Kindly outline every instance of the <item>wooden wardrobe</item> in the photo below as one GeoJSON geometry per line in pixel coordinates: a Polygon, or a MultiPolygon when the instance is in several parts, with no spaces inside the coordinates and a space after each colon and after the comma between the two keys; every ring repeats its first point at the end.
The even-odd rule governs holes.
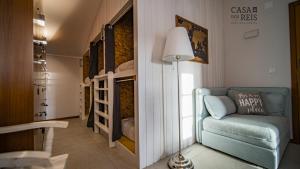
{"type": "MultiPolygon", "coordinates": [[[[33,62],[33,0],[0,0],[0,77],[0,126],[5,126],[23,123],[33,122],[33,88],[32,84],[33,62]]],[[[10,134],[0,135],[0,152],[4,152],[22,150],[32,150],[34,146],[33,131],[27,131],[25,132],[21,132],[10,134]]]]}
{"type": "Polygon", "coordinates": [[[292,85],[292,106],[293,114],[292,118],[293,126],[293,142],[300,144],[300,105],[299,107],[300,101],[300,66],[299,68],[300,60],[300,2],[299,0],[297,1],[289,4],[289,12],[290,30],[290,34],[291,56],[291,63],[292,85]]]}

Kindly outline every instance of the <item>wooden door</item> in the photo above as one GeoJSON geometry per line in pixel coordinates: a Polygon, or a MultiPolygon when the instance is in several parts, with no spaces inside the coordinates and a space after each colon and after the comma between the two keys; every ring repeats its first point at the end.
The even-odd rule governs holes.
{"type": "MultiPolygon", "coordinates": [[[[33,4],[33,0],[0,0],[0,126],[4,126],[32,122],[33,120],[33,88],[32,83],[33,61],[33,4]]],[[[22,132],[10,134],[0,135],[0,152],[14,151],[19,150],[33,150],[33,131],[25,131],[27,132],[22,132]]]]}
{"type": "Polygon", "coordinates": [[[300,1],[295,1],[297,2],[292,3],[289,5],[290,19],[290,31],[291,53],[291,60],[292,82],[292,102],[293,108],[292,106],[293,112],[293,126],[294,142],[299,144],[300,142],[300,1]]]}

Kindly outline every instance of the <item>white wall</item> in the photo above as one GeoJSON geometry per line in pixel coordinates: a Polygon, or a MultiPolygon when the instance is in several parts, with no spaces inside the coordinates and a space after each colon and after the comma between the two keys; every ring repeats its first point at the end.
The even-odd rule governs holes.
{"type": "Polygon", "coordinates": [[[51,55],[47,55],[47,67],[49,75],[48,77],[49,79],[47,85],[47,104],[49,105],[47,108],[47,119],[53,119],[74,116],[79,116],[79,105],[80,89],[79,85],[81,81],[80,76],[80,69],[79,58],[75,58],[62,56],[51,55]]]}
{"type": "Polygon", "coordinates": [[[223,40],[223,1],[219,0],[137,0],[138,34],[138,59],[139,113],[140,167],[142,168],[151,164],[166,156],[175,152],[178,150],[177,94],[176,75],[176,66],[162,63],[161,58],[164,46],[166,33],[171,28],[175,26],[175,15],[177,14],[208,29],[209,35],[209,65],[191,62],[184,62],[180,64],[182,112],[185,116],[192,116],[192,117],[183,122],[183,135],[192,136],[184,140],[183,146],[190,145],[194,140],[192,103],[192,89],[204,86],[212,87],[217,86],[223,86],[224,61],[223,40]]]}
{"type": "Polygon", "coordinates": [[[225,46],[225,86],[264,86],[287,87],[291,87],[290,58],[289,31],[289,23],[288,4],[291,0],[254,0],[250,1],[246,0],[224,0],[224,24],[225,46]],[[246,6],[250,4],[258,6],[258,24],[231,24],[230,15],[230,8],[234,6],[246,6]],[[245,40],[243,37],[244,32],[248,31],[253,29],[259,29],[260,35],[256,38],[245,40]],[[270,7],[265,8],[265,5],[270,7]]]}

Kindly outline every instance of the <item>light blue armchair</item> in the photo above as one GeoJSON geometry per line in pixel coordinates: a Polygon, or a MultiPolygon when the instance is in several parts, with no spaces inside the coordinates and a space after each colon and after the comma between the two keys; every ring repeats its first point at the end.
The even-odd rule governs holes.
{"type": "Polygon", "coordinates": [[[196,117],[196,136],[197,142],[207,146],[247,161],[269,169],[277,169],[285,149],[290,139],[290,118],[291,113],[290,104],[290,93],[288,88],[246,88],[236,87],[234,88],[199,88],[194,90],[194,109],[196,117]],[[254,115],[247,115],[233,114],[226,116],[220,120],[216,120],[209,115],[204,102],[204,97],[207,95],[223,96],[227,94],[230,89],[242,91],[259,91],[264,95],[263,100],[267,111],[272,112],[277,115],[264,116],[254,115]],[[285,99],[278,99],[278,96],[285,99]]]}

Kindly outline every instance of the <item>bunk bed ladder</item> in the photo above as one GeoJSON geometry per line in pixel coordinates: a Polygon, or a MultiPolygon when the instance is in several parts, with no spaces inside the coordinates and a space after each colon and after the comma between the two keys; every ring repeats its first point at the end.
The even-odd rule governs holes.
{"type": "Polygon", "coordinates": [[[100,130],[103,131],[108,134],[109,142],[109,146],[114,148],[115,144],[112,140],[112,136],[113,116],[113,72],[108,72],[107,74],[94,77],[94,94],[95,98],[94,105],[94,132],[99,134],[100,130]],[[100,105],[102,106],[102,110],[100,110],[100,105]],[[102,122],[100,122],[100,119],[102,119],[102,122]]]}

